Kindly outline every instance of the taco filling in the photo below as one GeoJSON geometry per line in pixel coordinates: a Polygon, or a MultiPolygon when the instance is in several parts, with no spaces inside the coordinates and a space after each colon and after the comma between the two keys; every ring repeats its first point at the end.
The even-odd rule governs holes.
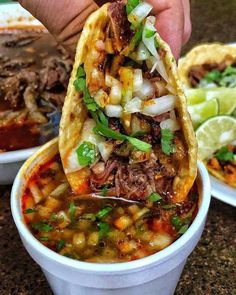
{"type": "Polygon", "coordinates": [[[236,64],[229,65],[224,61],[218,64],[207,64],[197,65],[190,68],[188,76],[190,83],[193,88],[198,87],[202,88],[205,87],[229,87],[231,88],[236,87],[236,64]]]}
{"type": "Polygon", "coordinates": [[[192,185],[196,175],[196,146],[191,124],[186,109],[185,98],[176,78],[176,72],[174,60],[167,45],[159,37],[155,28],[155,18],[149,15],[153,7],[146,2],[128,1],[127,5],[120,2],[105,5],[88,20],[78,45],[75,63],[63,112],[61,124],[59,148],[65,172],[70,183],[75,192],[80,195],[100,195],[110,197],[117,197],[131,200],[146,201],[154,192],[164,198],[178,202],[184,200],[192,185]]]}
{"type": "Polygon", "coordinates": [[[231,185],[236,187],[236,146],[235,144],[231,144],[221,148],[218,152],[216,152],[212,158],[207,161],[207,167],[212,174],[222,180],[231,185]]]}

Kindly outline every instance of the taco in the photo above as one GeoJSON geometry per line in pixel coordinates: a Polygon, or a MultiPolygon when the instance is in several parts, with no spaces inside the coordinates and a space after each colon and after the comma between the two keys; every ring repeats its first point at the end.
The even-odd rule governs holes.
{"type": "Polygon", "coordinates": [[[190,51],[187,55],[179,60],[178,69],[180,78],[185,86],[193,88],[218,87],[236,87],[236,48],[232,46],[228,45],[221,44],[215,43],[210,44],[205,44],[197,46],[190,51]]]}
{"type": "MultiPolygon", "coordinates": [[[[180,78],[186,87],[197,88],[199,89],[187,90],[189,102],[191,104],[191,95],[194,96],[194,100],[192,99],[194,105],[189,108],[190,113],[193,112],[192,117],[193,121],[196,120],[199,124],[199,117],[196,113],[196,101],[211,101],[216,100],[218,104],[218,111],[220,115],[229,115],[233,117],[236,117],[235,100],[235,94],[236,80],[236,49],[234,46],[212,43],[214,44],[206,44],[197,46],[190,51],[186,56],[180,59],[178,67],[180,78]]],[[[202,159],[205,163],[209,172],[217,178],[233,187],[236,187],[236,141],[230,142],[226,146],[227,138],[225,138],[220,149],[213,154],[209,154],[208,157],[202,159]]],[[[232,127],[229,127],[228,133],[230,132],[232,127]]],[[[199,103],[199,107],[203,106],[199,103]]],[[[223,131],[227,133],[227,129],[223,131]]]]}
{"type": "Polygon", "coordinates": [[[186,199],[196,177],[196,169],[197,147],[194,133],[186,106],[186,100],[179,82],[175,61],[167,44],[160,38],[154,26],[155,18],[148,15],[153,8],[148,3],[136,1],[128,1],[127,6],[123,2],[107,3],[88,18],[78,43],[75,61],[64,106],[60,128],[59,148],[64,170],[71,186],[77,194],[85,197],[94,196],[104,196],[121,198],[138,201],[147,200],[150,196],[161,199],[170,198],[175,202],[180,202],[186,199]]]}

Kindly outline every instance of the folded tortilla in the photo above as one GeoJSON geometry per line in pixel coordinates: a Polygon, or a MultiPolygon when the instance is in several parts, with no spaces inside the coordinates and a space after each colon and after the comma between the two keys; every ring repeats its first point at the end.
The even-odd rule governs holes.
{"type": "Polygon", "coordinates": [[[189,72],[192,67],[207,64],[211,65],[212,64],[220,64],[223,62],[225,62],[227,66],[235,63],[236,59],[236,48],[232,46],[218,43],[211,43],[207,44],[198,45],[191,50],[183,57],[179,60],[178,67],[178,72],[181,80],[187,88],[192,86],[189,80],[189,72]]]}
{"type": "MultiPolygon", "coordinates": [[[[75,89],[74,82],[78,76],[77,71],[82,64],[86,75],[86,82],[90,84],[90,90],[93,80],[91,75],[96,75],[95,66],[98,58],[96,50],[98,40],[105,42],[106,34],[107,29],[114,25],[111,21],[111,6],[116,4],[107,3],[91,15],[87,20],[77,46],[75,61],[69,84],[62,115],[60,127],[59,144],[59,149],[64,169],[69,182],[76,193],[82,195],[92,190],[88,188],[90,182],[87,181],[91,174],[92,165],[84,167],[78,166],[78,159],[76,151],[83,140],[93,142],[102,140],[104,144],[104,137],[96,133],[91,140],[91,134],[86,131],[89,125],[91,127],[97,126],[91,117],[83,100],[83,96],[75,89]]],[[[169,47],[156,32],[155,37],[162,52],[161,63],[163,66],[162,73],[168,81],[167,86],[169,92],[176,100],[174,109],[180,129],[178,131],[182,137],[184,148],[184,158],[172,160],[173,154],[165,156],[166,163],[174,161],[177,172],[172,182],[173,196],[173,202],[181,202],[185,200],[195,180],[197,171],[197,146],[194,132],[187,109],[186,99],[183,92],[177,73],[176,64],[169,47]]],[[[118,38],[116,43],[114,52],[109,54],[109,58],[116,56],[118,61],[124,52],[118,38]]],[[[130,122],[127,123],[123,117],[120,122],[124,125],[127,124],[126,135],[130,135],[130,122]]],[[[126,116],[129,121],[133,114],[126,113],[126,116]]],[[[99,160],[99,154],[94,164],[99,160]]],[[[162,168],[165,169],[164,165],[162,161],[162,168]]]]}

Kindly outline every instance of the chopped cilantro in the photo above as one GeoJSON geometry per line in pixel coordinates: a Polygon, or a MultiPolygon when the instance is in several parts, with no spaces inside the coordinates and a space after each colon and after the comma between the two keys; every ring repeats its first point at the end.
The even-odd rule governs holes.
{"type": "Polygon", "coordinates": [[[60,251],[65,247],[65,241],[63,240],[59,240],[58,244],[57,245],[57,250],[60,251]]]}
{"type": "Polygon", "coordinates": [[[189,227],[189,226],[190,225],[186,224],[182,226],[178,232],[180,234],[184,234],[187,230],[189,227]]]}
{"type": "Polygon", "coordinates": [[[83,93],[83,100],[86,105],[88,110],[91,111],[96,111],[98,108],[98,106],[94,100],[91,96],[88,89],[86,85],[86,75],[82,65],[80,66],[77,71],[77,74],[76,79],[74,82],[74,86],[77,91],[83,93]]]}
{"type": "Polygon", "coordinates": [[[150,38],[154,36],[156,33],[156,31],[150,29],[146,29],[145,32],[145,36],[146,38],[150,38]]]}
{"type": "Polygon", "coordinates": [[[148,198],[148,200],[152,202],[156,202],[162,200],[162,198],[158,193],[154,192],[153,193],[152,192],[148,198]]]}
{"type": "Polygon", "coordinates": [[[170,155],[170,154],[175,152],[175,144],[173,143],[174,135],[169,129],[161,129],[161,146],[163,153],[167,154],[165,155],[170,155]]]}
{"type": "Polygon", "coordinates": [[[102,189],[102,195],[105,196],[107,195],[108,191],[108,185],[104,185],[102,189]]]}
{"type": "Polygon", "coordinates": [[[174,204],[166,204],[168,205],[163,205],[162,208],[166,210],[171,210],[176,208],[176,205],[174,204]]]}
{"type": "Polygon", "coordinates": [[[219,86],[224,87],[236,87],[236,68],[231,66],[227,66],[223,72],[221,72],[218,70],[213,70],[207,73],[200,82],[199,85],[199,86],[204,87],[208,84],[211,83],[213,83],[219,86]]]}
{"type": "Polygon", "coordinates": [[[91,165],[94,161],[96,157],[96,149],[94,144],[90,142],[86,141],[84,141],[76,150],[77,157],[80,165],[82,166],[86,166],[91,165]]]}
{"type": "Polygon", "coordinates": [[[51,221],[56,221],[58,217],[56,213],[54,213],[56,212],[52,213],[49,219],[51,221]]]}
{"type": "Polygon", "coordinates": [[[112,210],[113,208],[109,206],[106,207],[102,209],[96,214],[96,218],[98,219],[102,219],[109,215],[109,214],[112,210]]]}
{"type": "Polygon", "coordinates": [[[34,213],[37,211],[36,209],[28,208],[24,211],[25,214],[29,214],[34,213]]]}
{"type": "Polygon", "coordinates": [[[100,222],[98,223],[99,233],[99,239],[101,239],[107,236],[110,230],[110,227],[108,223],[104,222],[100,222]]]}
{"type": "Polygon", "coordinates": [[[68,213],[69,213],[71,221],[74,222],[75,221],[75,217],[76,207],[74,203],[75,202],[71,202],[69,205],[68,213]]]}
{"type": "Polygon", "coordinates": [[[83,66],[79,66],[77,70],[77,71],[76,77],[79,78],[87,76],[86,75],[85,71],[84,70],[83,66]]]}
{"type": "Polygon", "coordinates": [[[126,12],[128,16],[132,11],[140,2],[140,0],[128,0],[126,6],[126,12]]]}
{"type": "Polygon", "coordinates": [[[89,220],[94,221],[96,220],[96,218],[95,214],[91,213],[86,213],[88,214],[83,214],[79,219],[89,220]]]}
{"type": "Polygon", "coordinates": [[[50,239],[47,237],[40,237],[39,239],[42,241],[48,241],[50,239]]]}
{"type": "Polygon", "coordinates": [[[43,222],[38,222],[36,223],[31,223],[32,228],[33,228],[40,231],[45,232],[49,232],[53,230],[55,228],[51,225],[43,222]]]}
{"type": "Polygon", "coordinates": [[[173,226],[174,226],[177,231],[181,229],[179,228],[181,228],[183,223],[182,222],[181,218],[177,215],[175,215],[171,217],[171,222],[173,226]]]}
{"type": "Polygon", "coordinates": [[[234,156],[233,152],[231,152],[226,148],[228,147],[223,147],[215,154],[217,155],[215,155],[218,160],[223,161],[232,161],[234,160],[234,156]]]}

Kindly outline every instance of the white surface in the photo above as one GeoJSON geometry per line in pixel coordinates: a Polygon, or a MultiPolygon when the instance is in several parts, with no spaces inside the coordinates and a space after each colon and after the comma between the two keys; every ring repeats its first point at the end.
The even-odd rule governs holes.
{"type": "Polygon", "coordinates": [[[226,203],[235,207],[236,207],[236,189],[228,185],[212,176],[210,176],[211,183],[212,189],[212,196],[226,203]]]}
{"type": "Polygon", "coordinates": [[[200,197],[199,211],[194,221],[186,233],[171,245],[158,253],[141,259],[129,262],[110,264],[99,264],[76,261],[60,255],[43,246],[31,233],[23,221],[21,209],[21,196],[27,177],[32,171],[33,167],[42,162],[53,146],[49,142],[47,153],[39,151],[30,159],[26,163],[19,172],[14,182],[11,195],[11,208],[14,220],[19,232],[24,245],[31,256],[42,268],[55,295],[78,295],[85,294],[89,295],[102,294],[109,295],[113,294],[132,295],[141,295],[145,294],[152,295],[171,295],[173,294],[188,255],[192,252],[200,238],[203,230],[210,202],[210,183],[209,176],[205,167],[202,163],[198,162],[198,179],[202,188],[202,194],[200,197]]]}
{"type": "MultiPolygon", "coordinates": [[[[7,184],[11,184],[13,181],[19,169],[26,159],[34,153],[39,147],[34,147],[36,148],[32,148],[15,151],[8,152],[4,153],[0,153],[0,185],[7,184]]],[[[20,26],[28,26],[26,25],[35,26],[41,26],[40,22],[32,17],[30,14],[17,3],[12,4],[0,4],[0,28],[6,28],[13,27],[17,25],[20,26]]]]}

